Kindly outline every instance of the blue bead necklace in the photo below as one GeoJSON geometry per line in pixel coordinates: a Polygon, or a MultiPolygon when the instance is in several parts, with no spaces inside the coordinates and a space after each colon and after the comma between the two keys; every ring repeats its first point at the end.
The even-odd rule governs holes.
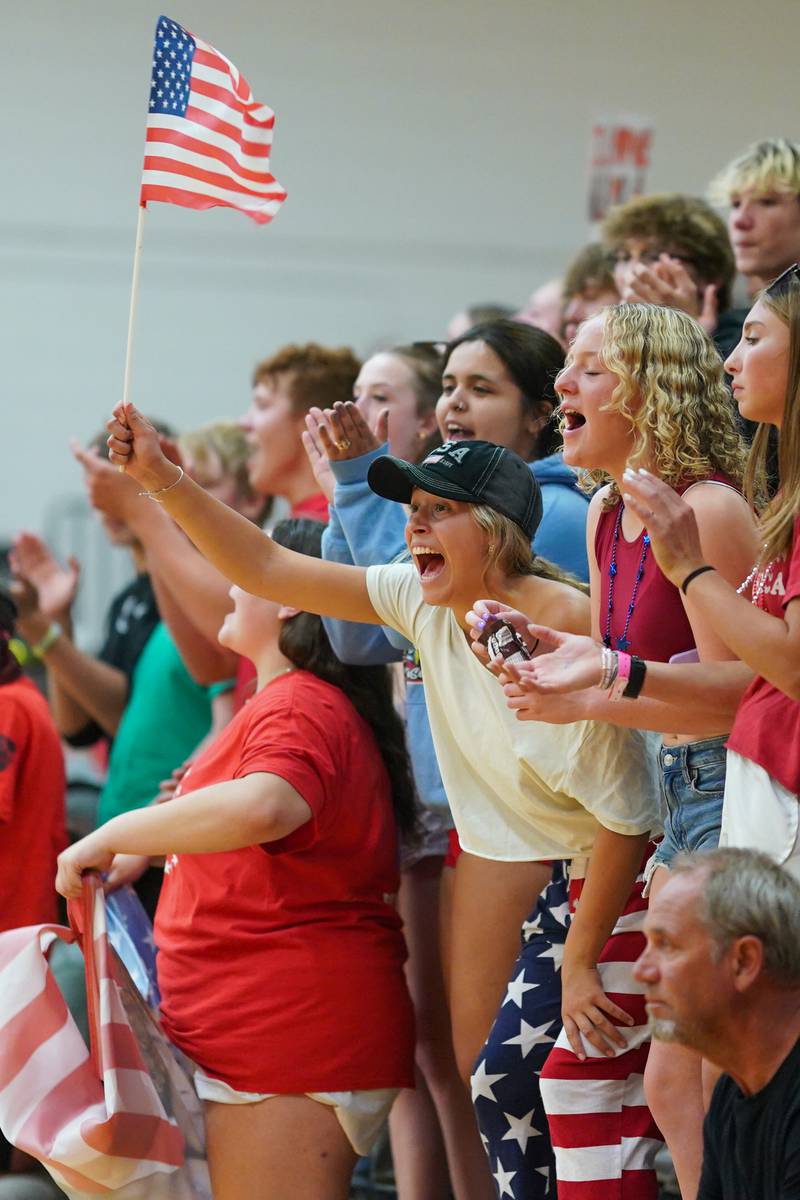
{"type": "MultiPolygon", "coordinates": [[[[611,626],[613,613],[615,579],[617,574],[617,552],[624,506],[620,501],[615,524],[612,542],[612,550],[608,573],[608,596],[605,629],[603,640],[606,647],[612,648],[611,626]]],[[[641,555],[626,616],[625,624],[622,634],[617,640],[616,649],[626,653],[630,646],[628,633],[635,607],[638,590],[644,571],[651,538],[645,533],[643,538],[641,555]]]]}

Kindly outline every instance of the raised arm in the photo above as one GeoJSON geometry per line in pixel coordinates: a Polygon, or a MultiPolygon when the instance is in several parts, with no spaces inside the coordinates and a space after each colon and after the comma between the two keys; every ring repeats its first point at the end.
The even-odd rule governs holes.
{"type": "Polygon", "coordinates": [[[147,493],[159,492],[157,499],[202,553],[225,577],[250,593],[307,611],[351,620],[381,623],[369,599],[365,569],[326,562],[279,547],[248,520],[202,490],[163,455],[154,429],[133,405],[119,406],[108,424],[110,459],[134,478],[147,493]]]}
{"type": "MultiPolygon", "coordinates": [[[[699,574],[686,589],[692,607],[711,623],[722,641],[755,672],[793,699],[800,700],[800,605],[793,601],[787,605],[785,619],[773,616],[752,604],[731,585],[717,569],[699,574]]],[[[626,472],[624,483],[626,502],[645,523],[651,538],[651,544],[662,570],[679,588],[694,570],[708,564],[701,542],[696,515],[690,506],[651,474],[644,472],[626,472]]]]}
{"type": "Polygon", "coordinates": [[[154,584],[158,581],[168,588],[193,626],[215,647],[218,631],[226,614],[230,611],[229,581],[199,553],[170,517],[156,504],[142,502],[136,482],[110,465],[106,459],[75,445],[72,452],[84,469],[87,493],[93,506],[107,516],[124,522],[142,545],[154,584]]]}
{"type": "Polygon", "coordinates": [[[71,610],[43,612],[36,588],[23,572],[22,559],[12,554],[12,563],[17,579],[14,591],[19,610],[18,629],[32,647],[40,646],[39,656],[43,661],[47,674],[48,699],[54,722],[61,736],[68,738],[77,737],[88,727],[98,726],[95,737],[115,734],[127,701],[129,686],[127,676],[118,668],[80,650],[72,640],[71,610]],[[50,632],[57,618],[62,630],[51,640],[56,631],[50,632]]]}

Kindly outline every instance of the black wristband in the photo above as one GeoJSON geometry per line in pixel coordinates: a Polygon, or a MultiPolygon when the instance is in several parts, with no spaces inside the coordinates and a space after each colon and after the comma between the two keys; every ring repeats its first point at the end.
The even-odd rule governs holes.
{"type": "Polygon", "coordinates": [[[643,686],[646,674],[646,662],[638,656],[632,655],[631,660],[629,679],[625,689],[622,694],[623,698],[632,699],[636,699],[639,695],[643,686]]]}
{"type": "Polygon", "coordinates": [[[704,573],[716,570],[712,565],[702,565],[689,573],[680,585],[680,589],[683,594],[686,595],[688,586],[695,578],[704,573]]]}

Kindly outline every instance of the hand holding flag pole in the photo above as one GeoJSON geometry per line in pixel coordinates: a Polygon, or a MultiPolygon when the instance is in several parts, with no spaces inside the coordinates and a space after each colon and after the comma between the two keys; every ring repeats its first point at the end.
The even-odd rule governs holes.
{"type": "Polygon", "coordinates": [[[229,59],[171,19],[161,15],[157,24],[153,56],[144,163],[134,258],[122,406],[129,402],[133,336],[137,306],[144,212],[148,201],[159,201],[197,209],[225,206],[241,211],[261,225],[272,221],[287,195],[269,170],[274,120],[273,110],[255,100],[246,80],[229,59]]]}

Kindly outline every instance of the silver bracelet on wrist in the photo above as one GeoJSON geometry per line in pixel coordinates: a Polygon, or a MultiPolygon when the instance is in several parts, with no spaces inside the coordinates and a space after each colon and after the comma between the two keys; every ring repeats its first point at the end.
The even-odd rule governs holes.
{"type": "Polygon", "coordinates": [[[609,690],[613,685],[617,678],[619,667],[619,657],[616,651],[611,650],[610,647],[602,646],[601,673],[597,686],[601,690],[609,690]]]}
{"type": "Polygon", "coordinates": [[[176,487],[183,480],[185,473],[183,468],[178,465],[179,475],[172,483],[154,491],[142,491],[138,493],[139,496],[149,498],[160,503],[159,497],[176,487]]]}

